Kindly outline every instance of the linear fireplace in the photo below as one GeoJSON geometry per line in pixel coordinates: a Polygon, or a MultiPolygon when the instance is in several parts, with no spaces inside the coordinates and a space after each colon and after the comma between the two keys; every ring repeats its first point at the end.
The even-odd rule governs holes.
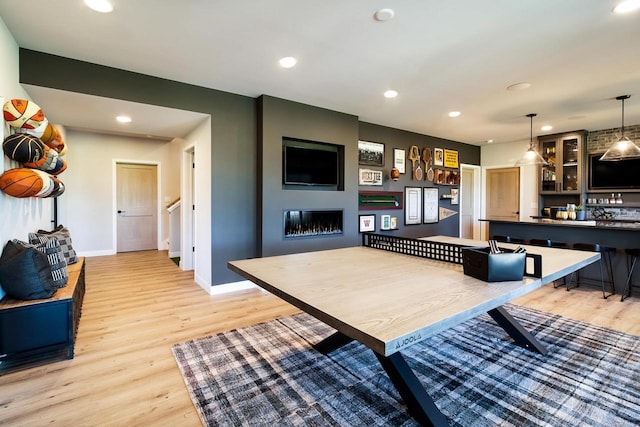
{"type": "Polygon", "coordinates": [[[291,238],[321,236],[343,234],[343,210],[288,210],[284,212],[284,238],[291,238]]]}

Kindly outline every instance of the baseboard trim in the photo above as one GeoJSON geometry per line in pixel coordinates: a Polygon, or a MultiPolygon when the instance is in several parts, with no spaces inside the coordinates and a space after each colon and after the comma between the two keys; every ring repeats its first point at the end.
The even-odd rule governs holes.
{"type": "Polygon", "coordinates": [[[219,295],[237,291],[256,288],[261,289],[256,285],[249,281],[242,281],[238,282],[234,282],[219,285],[211,286],[210,295],[219,295]]]}

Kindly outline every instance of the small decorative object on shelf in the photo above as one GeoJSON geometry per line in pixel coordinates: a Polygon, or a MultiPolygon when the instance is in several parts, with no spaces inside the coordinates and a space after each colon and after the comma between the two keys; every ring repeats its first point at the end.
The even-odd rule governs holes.
{"type": "Polygon", "coordinates": [[[621,194],[622,193],[618,193],[616,200],[616,204],[623,204],[623,200],[621,194]]]}
{"type": "Polygon", "coordinates": [[[575,212],[576,218],[574,218],[578,221],[584,221],[586,216],[586,212],[583,207],[584,206],[580,204],[575,207],[575,212]]]}

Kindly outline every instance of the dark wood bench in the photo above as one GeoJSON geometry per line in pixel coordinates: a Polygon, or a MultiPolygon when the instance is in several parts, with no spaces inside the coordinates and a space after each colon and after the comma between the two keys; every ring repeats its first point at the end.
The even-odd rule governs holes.
{"type": "Polygon", "coordinates": [[[80,257],[78,262],[68,266],[69,277],[68,284],[64,287],[59,289],[51,298],[27,301],[14,299],[7,296],[0,302],[0,373],[52,361],[73,358],[75,338],[79,322],[85,290],[85,257],[80,257]]]}

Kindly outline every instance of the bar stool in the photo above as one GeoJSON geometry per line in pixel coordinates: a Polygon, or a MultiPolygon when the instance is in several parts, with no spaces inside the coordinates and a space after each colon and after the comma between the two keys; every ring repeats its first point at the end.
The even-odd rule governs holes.
{"type": "Polygon", "coordinates": [[[621,301],[624,301],[624,298],[631,296],[631,289],[633,286],[631,281],[633,272],[639,257],[640,257],[640,248],[635,248],[631,249],[625,249],[625,253],[627,258],[627,266],[628,276],[625,285],[624,289],[621,296],[621,301]]]}
{"type": "MultiPolygon", "coordinates": [[[[616,248],[604,246],[598,244],[588,243],[574,243],[571,248],[575,250],[598,252],[601,256],[599,265],[600,267],[600,280],[604,299],[611,295],[615,294],[615,286],[612,262],[612,253],[615,253],[616,248]],[[611,286],[611,293],[607,296],[605,286],[605,282],[611,286]],[[603,268],[606,268],[607,272],[607,280],[605,280],[604,272],[603,268]]],[[[576,282],[576,287],[580,286],[580,270],[575,272],[576,282]]],[[[571,279],[574,275],[573,272],[566,288],[568,292],[570,289],[571,279]]]]}

